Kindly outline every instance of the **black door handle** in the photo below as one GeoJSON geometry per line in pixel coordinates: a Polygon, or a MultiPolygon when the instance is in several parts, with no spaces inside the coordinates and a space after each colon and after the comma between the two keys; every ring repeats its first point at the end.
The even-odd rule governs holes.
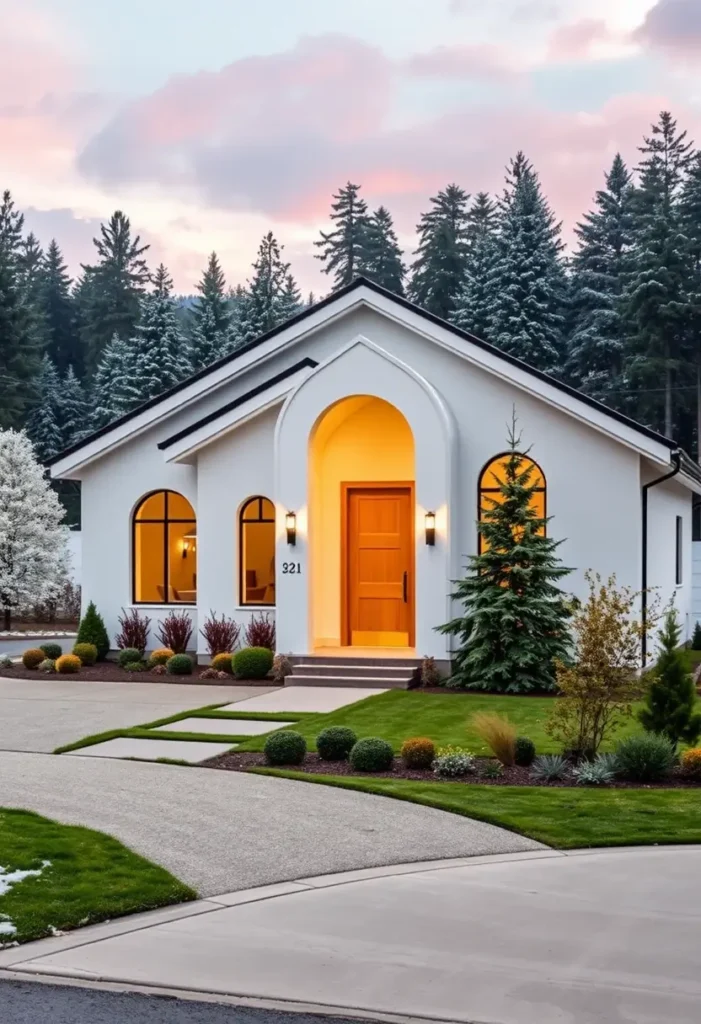
{"type": "Polygon", "coordinates": [[[406,603],[408,602],[408,574],[405,570],[403,576],[403,602],[406,603]]]}

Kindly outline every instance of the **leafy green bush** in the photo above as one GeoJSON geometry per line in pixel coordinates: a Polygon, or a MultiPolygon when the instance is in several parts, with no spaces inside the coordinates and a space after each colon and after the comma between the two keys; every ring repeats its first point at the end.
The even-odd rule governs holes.
{"type": "Polygon", "coordinates": [[[50,659],[48,658],[42,661],[38,667],[38,670],[47,673],[53,673],[56,671],[55,664],[55,659],[50,659]]]}
{"type": "Polygon", "coordinates": [[[240,679],[261,679],[266,677],[272,668],[274,657],[272,651],[266,647],[248,647],[237,652],[233,657],[233,668],[235,676],[240,679]]]}
{"type": "Polygon", "coordinates": [[[488,779],[496,779],[501,777],[504,771],[504,767],[501,762],[495,760],[491,760],[482,765],[480,772],[481,776],[488,779]]]}
{"type": "Polygon", "coordinates": [[[90,643],[96,646],[98,653],[98,660],[105,660],[110,646],[109,639],[102,616],[98,613],[95,604],[91,601],[79,625],[77,637],[77,643],[90,643]]]}
{"type": "Polygon", "coordinates": [[[341,761],[347,759],[351,750],[357,741],[357,737],[351,728],[340,726],[333,726],[324,730],[317,736],[316,743],[317,751],[321,759],[331,761],[341,761]]]}
{"type": "Polygon", "coordinates": [[[82,664],[90,666],[96,663],[98,656],[98,650],[94,643],[76,643],[73,648],[73,654],[80,658],[82,664]]]}
{"type": "Polygon", "coordinates": [[[394,758],[393,748],[390,743],[380,738],[366,738],[358,741],[350,751],[349,760],[352,767],[355,771],[374,772],[388,771],[392,766],[394,758]]]}
{"type": "Polygon", "coordinates": [[[578,785],[608,785],[615,779],[617,768],[617,760],[614,754],[599,754],[593,761],[582,761],[573,771],[578,785]]]}
{"type": "Polygon", "coordinates": [[[433,765],[434,774],[440,777],[451,778],[458,778],[466,775],[475,770],[476,761],[474,755],[462,748],[450,745],[438,749],[433,765]]]}
{"type": "Polygon", "coordinates": [[[175,675],[188,675],[192,674],[193,668],[193,663],[191,658],[185,654],[175,654],[167,661],[166,666],[168,674],[175,675]]]}
{"type": "Polygon", "coordinates": [[[302,763],[307,751],[306,739],[300,733],[291,730],[272,733],[265,742],[264,751],[267,762],[271,765],[298,765],[302,763]]]}
{"type": "Polygon", "coordinates": [[[55,665],[56,671],[61,674],[71,674],[78,673],[83,664],[77,655],[71,654],[65,654],[55,661],[55,665]]]}
{"type": "Polygon", "coordinates": [[[45,660],[45,653],[39,648],[25,650],[22,656],[22,662],[25,668],[30,669],[36,669],[43,660],[45,660]]]}
{"type": "Polygon", "coordinates": [[[233,675],[232,653],[218,653],[212,658],[210,667],[216,671],[223,671],[230,675],[233,675]]]}
{"type": "Polygon", "coordinates": [[[536,757],[531,767],[531,773],[533,780],[541,782],[550,782],[559,781],[563,779],[567,773],[569,764],[566,758],[561,755],[550,754],[536,757]]]}
{"type": "Polygon", "coordinates": [[[436,748],[434,743],[430,738],[420,737],[414,737],[406,740],[402,745],[400,752],[401,759],[407,768],[419,770],[428,769],[432,766],[436,753],[436,748]]]}
{"type": "Polygon", "coordinates": [[[517,736],[515,742],[514,758],[516,766],[529,767],[533,762],[536,755],[536,750],[535,745],[530,738],[523,736],[517,736]]]}
{"type": "Polygon", "coordinates": [[[663,780],[675,763],[674,747],[668,738],[651,733],[630,736],[620,741],[616,748],[616,758],[621,774],[630,780],[645,783],[663,780]]]}
{"type": "Polygon", "coordinates": [[[125,648],[127,649],[120,650],[118,656],[118,662],[121,667],[124,668],[129,664],[137,663],[142,661],[142,654],[137,648],[125,648]]]}
{"type": "Polygon", "coordinates": [[[139,660],[140,661],[129,662],[122,666],[123,670],[129,673],[141,672],[146,670],[146,664],[139,660]]]}
{"type": "Polygon", "coordinates": [[[55,660],[59,658],[62,654],[62,648],[60,644],[49,642],[50,643],[41,644],[40,649],[44,652],[46,659],[55,660]]]}

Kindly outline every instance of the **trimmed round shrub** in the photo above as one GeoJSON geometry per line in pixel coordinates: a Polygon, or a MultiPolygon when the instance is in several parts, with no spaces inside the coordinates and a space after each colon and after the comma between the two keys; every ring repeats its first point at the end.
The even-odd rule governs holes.
{"type": "Polygon", "coordinates": [[[360,740],[355,744],[350,752],[349,761],[354,770],[366,772],[379,772],[388,770],[393,766],[394,754],[391,744],[380,738],[365,738],[360,740]]]}
{"type": "Polygon", "coordinates": [[[123,666],[122,665],[123,670],[129,673],[132,673],[145,671],[146,665],[141,661],[137,661],[133,662],[130,662],[123,666]]]}
{"type": "Polygon", "coordinates": [[[307,749],[306,739],[300,733],[293,731],[280,731],[270,735],[265,742],[264,749],[266,760],[270,765],[298,765],[303,762],[307,749]]]}
{"type": "Polygon", "coordinates": [[[620,741],[616,748],[616,760],[621,774],[630,780],[644,783],[662,780],[675,763],[675,751],[670,741],[665,737],[650,733],[643,734],[630,736],[620,741]]]}
{"type": "Polygon", "coordinates": [[[44,661],[46,656],[43,650],[39,648],[25,650],[22,656],[22,662],[25,668],[30,669],[36,669],[42,661],[44,661]]]}
{"type": "Polygon", "coordinates": [[[160,648],[153,651],[148,659],[148,663],[151,668],[159,665],[163,665],[165,666],[168,660],[173,657],[175,652],[169,648],[160,648]]]}
{"type": "Polygon", "coordinates": [[[685,774],[693,778],[701,778],[701,748],[695,748],[684,751],[681,757],[681,767],[685,774]]]}
{"type": "Polygon", "coordinates": [[[50,643],[41,644],[40,648],[44,653],[46,659],[55,660],[59,658],[62,654],[62,648],[60,644],[48,642],[50,643]]]}
{"type": "Polygon", "coordinates": [[[126,648],[119,651],[118,658],[118,663],[123,669],[129,664],[131,664],[142,661],[142,654],[137,648],[126,648]]]}
{"type": "Polygon", "coordinates": [[[400,755],[404,764],[407,768],[421,770],[430,769],[436,756],[436,748],[434,743],[431,739],[424,737],[414,737],[406,740],[401,747],[400,755]]]}
{"type": "Polygon", "coordinates": [[[321,759],[329,761],[342,761],[347,759],[351,750],[357,741],[357,736],[350,728],[341,726],[332,726],[323,730],[316,738],[316,749],[321,759]]]}
{"type": "Polygon", "coordinates": [[[166,667],[168,674],[175,675],[188,675],[192,674],[193,668],[193,663],[191,658],[185,654],[175,654],[166,662],[166,667]]]}
{"type": "Polygon", "coordinates": [[[232,653],[219,653],[214,656],[211,661],[211,668],[218,672],[222,671],[230,675],[234,674],[233,673],[232,653]]]}
{"type": "Polygon", "coordinates": [[[38,667],[38,670],[47,673],[53,673],[56,671],[55,664],[55,659],[48,658],[42,661],[38,667]]]}
{"type": "Polygon", "coordinates": [[[78,673],[82,666],[81,658],[74,654],[65,654],[55,661],[55,667],[57,672],[63,674],[69,674],[78,673]]]}
{"type": "Polygon", "coordinates": [[[167,675],[167,669],[165,664],[157,664],[150,668],[150,673],[157,676],[163,675],[167,675]]]}
{"type": "Polygon", "coordinates": [[[272,668],[274,657],[272,651],[263,647],[249,647],[241,650],[234,654],[232,663],[235,676],[240,679],[261,679],[266,677],[272,668]]]}
{"type": "Polygon", "coordinates": [[[517,766],[524,767],[529,767],[534,761],[536,754],[536,750],[535,745],[530,738],[523,736],[517,736],[515,743],[515,753],[514,762],[517,766]]]}
{"type": "Polygon", "coordinates": [[[98,656],[98,650],[95,644],[89,643],[75,643],[72,653],[78,657],[83,665],[91,666],[96,663],[98,656]]]}

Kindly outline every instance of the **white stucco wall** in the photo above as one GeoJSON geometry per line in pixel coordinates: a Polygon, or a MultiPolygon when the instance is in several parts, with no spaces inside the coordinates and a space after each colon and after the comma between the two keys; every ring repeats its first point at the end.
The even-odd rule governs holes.
{"type": "Polygon", "coordinates": [[[696,622],[701,622],[701,542],[697,541],[692,544],[692,604],[691,623],[692,631],[696,622]]]}
{"type": "MultiPolygon", "coordinates": [[[[683,639],[689,638],[693,630],[692,597],[693,593],[691,529],[692,507],[690,492],[682,485],[671,480],[652,488],[648,492],[648,588],[654,592],[653,600],[663,609],[673,600],[683,628],[683,639]],[[682,584],[676,585],[676,516],[681,516],[683,521],[682,532],[682,584]]],[[[643,471],[643,481],[647,482],[661,475],[658,471],[651,472],[645,467],[643,471]]]]}

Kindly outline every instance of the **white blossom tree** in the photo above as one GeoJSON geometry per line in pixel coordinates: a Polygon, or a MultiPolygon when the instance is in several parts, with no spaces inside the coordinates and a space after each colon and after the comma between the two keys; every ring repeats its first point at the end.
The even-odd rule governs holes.
{"type": "Polygon", "coordinates": [[[44,601],[56,596],[66,579],[68,562],[67,537],[68,529],[61,524],[66,512],[45,476],[26,433],[0,429],[0,606],[4,613],[4,628],[9,630],[13,611],[23,605],[44,601]]]}

